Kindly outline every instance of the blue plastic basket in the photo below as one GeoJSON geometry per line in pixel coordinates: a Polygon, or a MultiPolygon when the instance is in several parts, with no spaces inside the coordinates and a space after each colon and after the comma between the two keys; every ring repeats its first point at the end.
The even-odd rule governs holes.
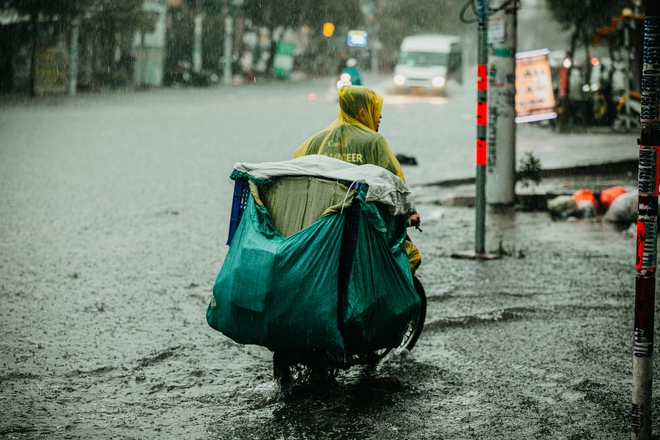
{"type": "Polygon", "coordinates": [[[231,245],[235,233],[245,210],[250,192],[247,178],[243,178],[235,180],[233,197],[227,245],[231,245]]]}

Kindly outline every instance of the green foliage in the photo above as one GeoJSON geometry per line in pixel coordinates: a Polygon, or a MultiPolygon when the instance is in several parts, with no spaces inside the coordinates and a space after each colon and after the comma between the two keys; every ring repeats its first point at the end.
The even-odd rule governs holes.
{"type": "Polygon", "coordinates": [[[0,9],[9,10],[14,10],[23,15],[29,15],[31,19],[35,20],[39,18],[48,21],[56,17],[65,19],[77,17],[89,8],[93,0],[59,0],[55,1],[41,0],[0,0],[0,9]]]}
{"type": "Polygon", "coordinates": [[[96,56],[96,66],[102,70],[114,69],[114,54],[117,47],[124,51],[131,48],[134,32],[149,32],[154,30],[156,19],[154,13],[143,10],[144,0],[90,0],[91,3],[81,20],[81,41],[92,40],[98,52],[96,56]]]}
{"type": "Polygon", "coordinates": [[[452,0],[439,0],[432,2],[421,2],[417,0],[389,0],[385,5],[379,18],[381,22],[381,40],[385,43],[397,48],[404,36],[425,33],[460,34],[469,31],[474,32],[474,25],[470,28],[459,22],[459,15],[464,2],[452,0]]]}
{"type": "Polygon", "coordinates": [[[531,152],[526,152],[523,158],[520,159],[519,166],[516,172],[516,180],[520,182],[523,187],[527,187],[532,184],[539,184],[542,178],[541,173],[542,168],[540,160],[534,156],[531,152]]]}
{"type": "Polygon", "coordinates": [[[599,28],[608,24],[611,18],[619,16],[624,8],[633,8],[633,0],[546,0],[547,7],[554,19],[565,29],[577,28],[579,27],[590,35],[599,28]]]}
{"type": "Polygon", "coordinates": [[[320,0],[246,0],[243,6],[244,15],[251,19],[255,24],[265,26],[272,29],[279,26],[290,27],[296,27],[304,25],[319,29],[324,22],[331,22],[338,25],[356,26],[364,22],[359,0],[335,0],[331,2],[320,0]]]}
{"type": "Polygon", "coordinates": [[[23,15],[29,15],[32,20],[49,21],[55,19],[67,21],[77,18],[89,21],[94,21],[97,27],[100,34],[110,29],[117,32],[149,31],[154,29],[155,21],[152,14],[142,9],[145,0],[4,0],[0,0],[0,9],[9,10],[14,10],[23,15]]]}
{"type": "MultiPolygon", "coordinates": [[[[224,55],[224,50],[223,46],[225,29],[224,26],[224,18],[220,15],[213,16],[208,16],[203,20],[202,41],[202,63],[205,68],[217,68],[224,55]]],[[[191,54],[192,52],[192,45],[191,47],[191,54]]]]}
{"type": "Polygon", "coordinates": [[[99,33],[111,32],[130,33],[137,31],[142,32],[149,32],[154,30],[155,24],[155,18],[153,13],[143,10],[144,0],[92,0],[92,5],[88,12],[90,14],[88,19],[94,21],[99,33]]]}

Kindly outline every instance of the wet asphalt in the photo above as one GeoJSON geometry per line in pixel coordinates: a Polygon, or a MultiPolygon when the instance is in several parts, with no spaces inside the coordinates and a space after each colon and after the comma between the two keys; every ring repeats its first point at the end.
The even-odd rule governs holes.
{"type": "MultiPolygon", "coordinates": [[[[418,273],[429,299],[425,330],[412,353],[393,353],[376,367],[357,367],[340,374],[335,383],[301,386],[284,396],[272,379],[271,353],[265,348],[237,344],[207,326],[204,316],[214,279],[224,259],[232,186],[228,176],[235,161],[256,162],[289,159],[294,148],[334,118],[337,105],[326,98],[328,81],[221,89],[172,89],[80,95],[74,98],[50,97],[31,102],[12,97],[0,106],[0,438],[338,439],[627,439],[630,421],[635,238],[628,228],[591,220],[553,222],[546,212],[487,212],[487,250],[503,254],[498,261],[453,260],[450,254],[474,247],[474,209],[419,203],[424,232],[410,231],[424,260],[418,273]]],[[[456,87],[447,98],[401,100],[385,109],[383,132],[395,153],[406,151],[420,160],[418,168],[403,168],[419,199],[431,200],[435,187],[418,186],[427,163],[434,179],[450,178],[462,156],[472,159],[473,129],[471,91],[456,87]]]]}

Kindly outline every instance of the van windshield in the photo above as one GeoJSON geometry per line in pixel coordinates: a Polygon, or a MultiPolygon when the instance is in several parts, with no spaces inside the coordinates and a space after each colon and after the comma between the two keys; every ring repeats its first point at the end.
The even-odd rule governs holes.
{"type": "Polygon", "coordinates": [[[447,65],[447,53],[418,52],[401,52],[399,58],[398,63],[413,67],[416,66],[443,66],[447,65]]]}

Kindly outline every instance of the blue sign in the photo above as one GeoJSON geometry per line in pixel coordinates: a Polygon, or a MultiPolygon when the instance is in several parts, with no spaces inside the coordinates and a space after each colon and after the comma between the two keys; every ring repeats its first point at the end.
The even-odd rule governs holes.
{"type": "Polygon", "coordinates": [[[366,31],[356,30],[352,30],[348,32],[347,39],[347,45],[351,47],[365,47],[367,44],[367,40],[368,40],[366,31]]]}

